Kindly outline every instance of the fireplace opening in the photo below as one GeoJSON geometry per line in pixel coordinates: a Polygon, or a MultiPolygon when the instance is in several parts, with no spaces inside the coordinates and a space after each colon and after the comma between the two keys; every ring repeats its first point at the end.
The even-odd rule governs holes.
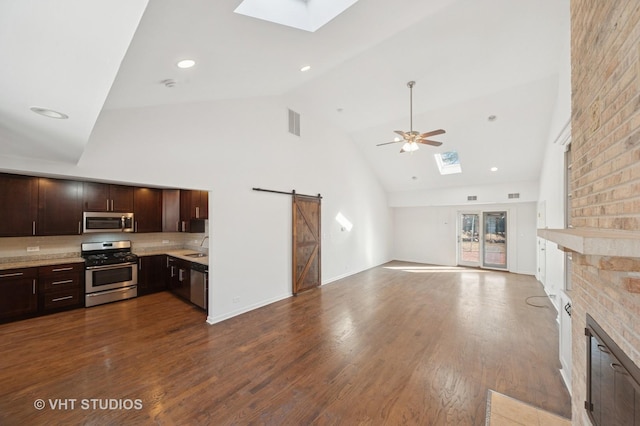
{"type": "Polygon", "coordinates": [[[585,332],[587,339],[587,401],[585,401],[585,407],[593,424],[598,426],[611,425],[640,425],[640,370],[591,316],[587,314],[587,325],[585,332]]]}

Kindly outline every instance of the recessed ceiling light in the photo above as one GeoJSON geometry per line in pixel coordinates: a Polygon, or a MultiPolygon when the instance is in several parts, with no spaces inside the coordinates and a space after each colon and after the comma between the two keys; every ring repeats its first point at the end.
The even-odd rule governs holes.
{"type": "Polygon", "coordinates": [[[180,61],[176,64],[179,68],[180,68],[184,69],[193,67],[195,65],[195,61],[190,59],[185,59],[180,61]]]}
{"type": "Polygon", "coordinates": [[[311,68],[311,66],[310,65],[306,65],[300,68],[301,73],[302,72],[306,72],[310,70],[311,68]]]}
{"type": "Polygon", "coordinates": [[[497,118],[497,116],[495,115],[492,115],[488,116],[488,121],[492,122],[496,120],[497,118]]]}
{"type": "Polygon", "coordinates": [[[491,169],[489,169],[493,172],[495,172],[499,169],[496,167],[491,167],[491,169]]]}
{"type": "Polygon", "coordinates": [[[30,110],[36,113],[50,118],[61,119],[66,119],[70,118],[66,114],[46,108],[40,107],[35,107],[35,106],[30,108],[30,110]]]}

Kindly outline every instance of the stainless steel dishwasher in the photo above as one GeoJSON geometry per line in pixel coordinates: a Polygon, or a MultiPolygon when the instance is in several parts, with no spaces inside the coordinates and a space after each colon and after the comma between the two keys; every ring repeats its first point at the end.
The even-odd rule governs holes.
{"type": "Polygon", "coordinates": [[[195,262],[191,264],[190,285],[190,301],[194,304],[206,310],[207,310],[208,279],[208,266],[195,262]]]}

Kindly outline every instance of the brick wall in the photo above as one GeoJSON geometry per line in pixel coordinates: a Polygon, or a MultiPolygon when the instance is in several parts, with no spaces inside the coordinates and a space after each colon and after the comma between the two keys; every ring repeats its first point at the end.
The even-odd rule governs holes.
{"type": "MultiPolygon", "coordinates": [[[[572,147],[573,163],[570,179],[572,198],[570,213],[572,226],[576,228],[593,228],[616,229],[636,232],[640,231],[640,2],[636,0],[571,0],[572,126],[572,147]]],[[[572,282],[573,288],[572,344],[573,348],[572,391],[573,425],[590,424],[584,408],[586,397],[586,341],[584,335],[587,312],[591,315],[636,364],[640,365],[640,252],[637,258],[605,258],[574,255],[572,282]]]]}

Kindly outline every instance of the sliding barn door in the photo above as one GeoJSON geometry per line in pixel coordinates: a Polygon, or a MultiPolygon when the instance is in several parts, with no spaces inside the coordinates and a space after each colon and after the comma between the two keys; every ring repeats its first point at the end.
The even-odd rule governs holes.
{"type": "Polygon", "coordinates": [[[293,194],[293,295],[321,285],[321,235],[320,231],[321,209],[321,197],[302,196],[293,194]]]}

